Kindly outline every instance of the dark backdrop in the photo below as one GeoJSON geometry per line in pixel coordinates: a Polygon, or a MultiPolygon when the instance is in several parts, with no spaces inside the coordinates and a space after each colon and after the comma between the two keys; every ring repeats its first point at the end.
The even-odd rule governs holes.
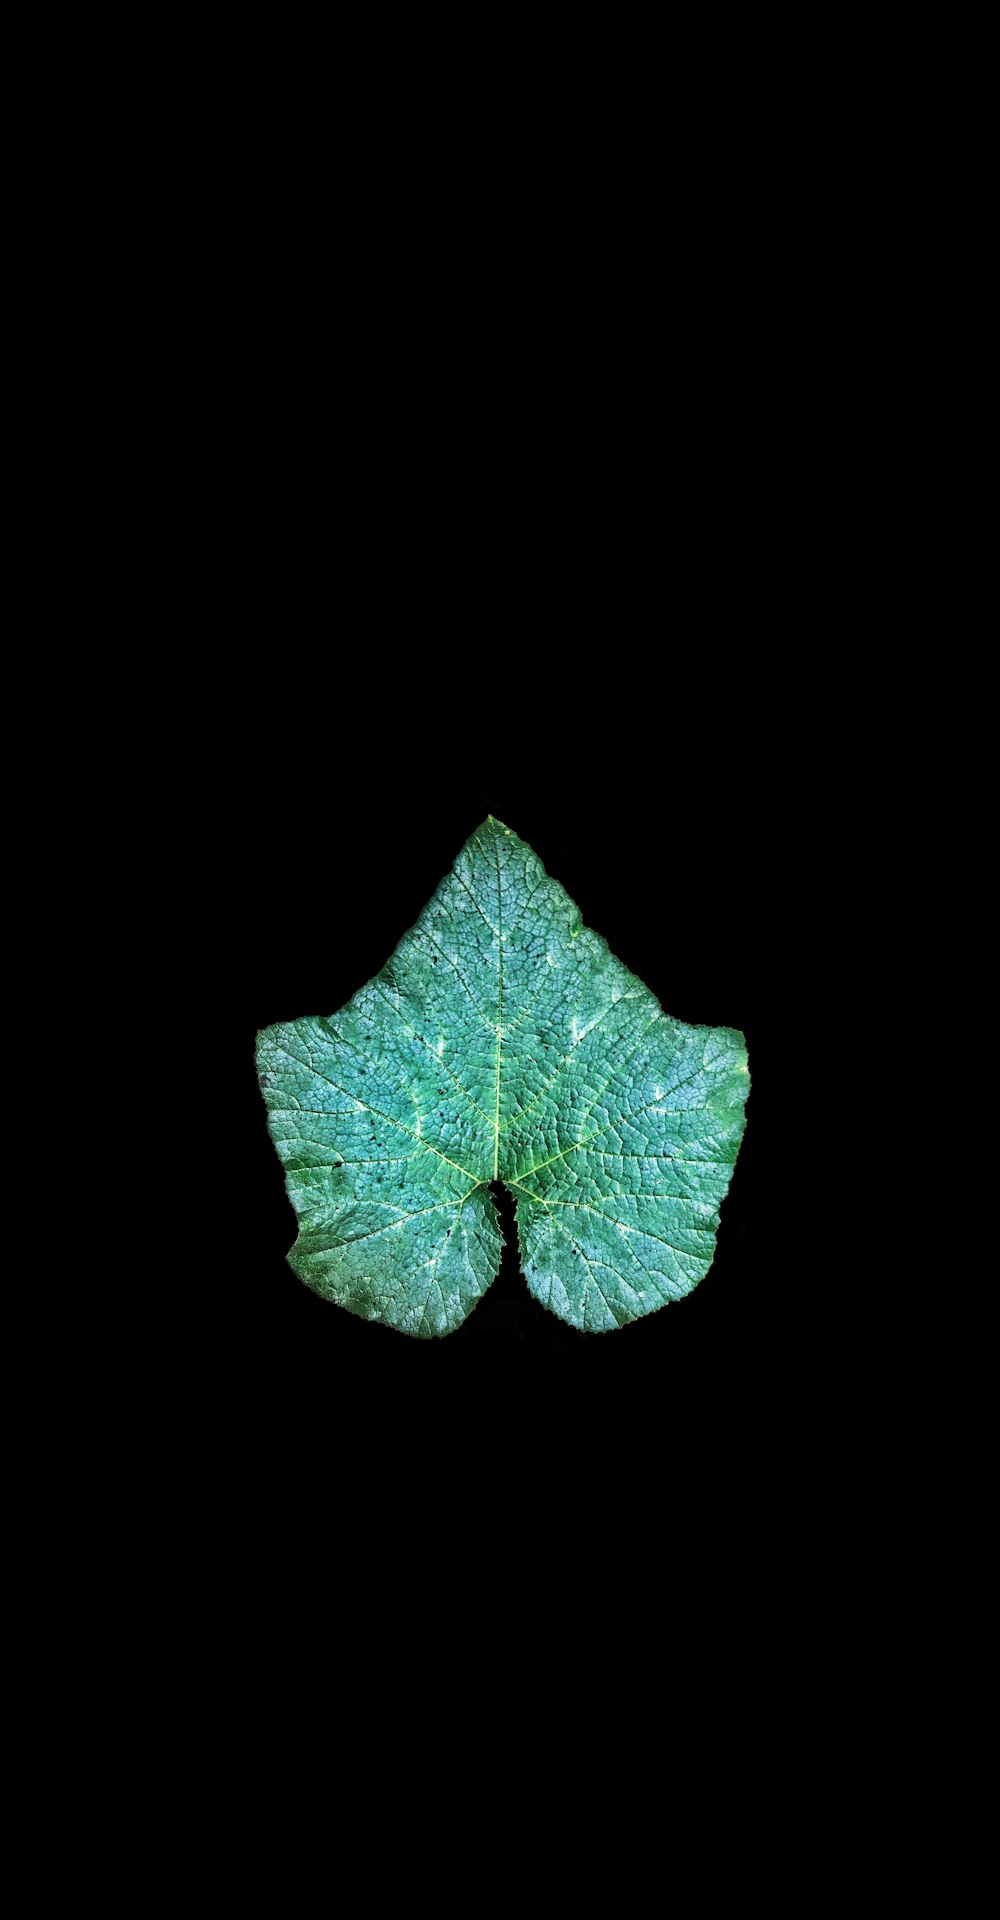
{"type": "MultiPolygon", "coordinates": [[[[300,1697],[311,1706],[325,1658],[337,1689],[322,1729],[348,1761],[338,1711],[352,1681],[456,1670],[472,1716],[491,1735],[520,1704],[518,1808],[541,1807],[533,1748],[557,1685],[587,1714],[604,1673],[669,1755],[656,1830],[672,1831],[680,1766],[711,1801],[741,1713],[735,1682],[722,1718],[705,1689],[712,1673],[752,1674],[762,1690],[743,1726],[772,1728],[768,1650],[811,1609],[800,1540],[822,1484],[822,1446],[840,1450],[854,1415],[846,1367],[831,1398],[830,1328],[862,1299],[837,1201],[849,1178],[818,1145],[818,1105],[839,1066],[823,1040],[839,905],[817,828],[819,804],[850,810],[852,736],[836,734],[823,764],[828,694],[843,696],[845,639],[873,623],[850,557],[882,524],[857,482],[879,466],[879,413],[855,372],[870,351],[871,299],[854,264],[843,274],[805,179],[800,214],[785,211],[795,151],[776,152],[777,189],[739,199],[760,134],[733,160],[708,215],[691,190],[715,143],[702,128],[654,219],[619,193],[578,196],[576,260],[563,260],[564,195],[526,261],[520,235],[536,203],[507,195],[505,241],[490,210],[418,209],[410,258],[354,190],[373,141],[313,220],[293,219],[299,192],[226,193],[205,219],[204,271],[155,274],[148,299],[165,315],[165,348],[140,369],[164,414],[159,433],[136,405],[137,475],[163,447],[164,513],[135,498],[156,529],[141,585],[169,630],[147,685],[153,721],[175,675],[183,719],[164,786],[186,829],[176,866],[185,915],[161,908],[164,947],[185,928],[162,998],[168,1069],[187,1096],[181,1176],[167,1196],[195,1195],[200,1220],[156,1302],[184,1343],[164,1445],[189,1467],[177,1504],[201,1522],[182,1604],[198,1620],[212,1597],[204,1561],[237,1566],[218,1612],[217,1666],[250,1623],[238,1688],[255,1713],[262,1655],[309,1661],[300,1697]],[[336,1009],[380,967],[487,811],[514,827],[671,1015],[745,1031],[752,1079],[746,1129],[709,1274],[689,1298],[614,1334],[578,1335],[532,1302],[508,1249],[499,1279],[460,1332],[422,1343],[355,1319],[305,1289],[285,1262],[296,1231],[253,1071],[255,1031],[273,1021],[336,1009]],[[674,1694],[702,1618],[714,1621],[708,1657],[693,1668],[707,1756],[675,1740],[674,1694]],[[525,1700],[516,1683],[529,1650],[543,1654],[544,1684],[525,1700]],[[191,1051],[174,1015],[179,985],[193,1000],[191,1051]],[[818,1277],[827,1242],[842,1256],[834,1281],[818,1277]],[[522,1579],[485,1631],[485,1603],[522,1579]],[[646,1710],[659,1671],[671,1689],[661,1709],[646,1710]],[[352,207],[364,254],[344,229],[352,207]]],[[[388,1736],[380,1764],[357,1768],[367,1799],[391,1812],[423,1770],[400,1768],[388,1736]]],[[[477,1831],[492,1860],[511,1829],[483,1808],[477,1831]]],[[[294,1747],[280,1742],[268,1762],[302,1784],[294,1747]]],[[[864,664],[853,661],[850,705],[865,708],[864,664]]],[[[794,1771],[810,1746],[793,1732],[784,1745],[794,1771]]],[[[892,341],[875,343],[875,369],[888,381],[892,341]]],[[[366,1718],[381,1740],[377,1701],[364,1690],[366,1718]]],[[[812,1651],[824,1668],[840,1622],[812,1651]]],[[[269,182],[274,144],[253,139],[269,182]]]]}
{"type": "MultiPolygon", "coordinates": [[[[414,1718],[419,1766],[402,1759],[375,1685],[454,1671],[470,1721],[493,1753],[519,1752],[501,1796],[477,1795],[476,1842],[491,1863],[523,1820],[549,1821],[537,1759],[549,1722],[599,1730],[602,1767],[584,1822],[589,1862],[599,1806],[622,1834],[638,1745],[595,1709],[599,1676],[662,1755],[651,1817],[670,1842],[689,1785],[720,1818],[720,1775],[738,1753],[739,1790],[766,1779],[772,1811],[795,1776],[815,1798],[815,1725],[778,1732],[779,1766],[739,1749],[753,1731],[774,1735],[775,1674],[797,1695],[868,1600],[867,1575],[835,1621],[810,1628],[812,1593],[831,1590],[828,1547],[802,1566],[803,1518],[817,1509],[819,1419],[838,1449],[853,1417],[848,1383],[828,1418],[829,1330],[857,1290],[846,1226],[835,1284],[817,1278],[845,1175],[826,1153],[810,1168],[823,1089],[837,1069],[822,1040],[837,903],[819,841],[814,763],[850,635],[873,621],[848,564],[859,537],[858,480],[881,456],[850,355],[867,356],[873,309],[862,269],[842,269],[805,176],[801,212],[786,211],[797,151],[776,141],[775,190],[754,190],[751,141],[734,157],[708,216],[691,191],[715,144],[709,115],[652,219],[617,192],[577,196],[579,244],[572,271],[560,256],[567,197],[546,211],[530,263],[520,241],[536,200],[505,196],[506,241],[490,209],[418,206],[411,260],[355,190],[378,140],[371,136],[311,220],[293,221],[300,192],[273,190],[274,142],[254,137],[269,194],[227,189],[206,212],[203,271],[153,269],[148,299],[164,316],[164,349],[142,362],[135,393],[156,395],[164,426],[152,434],[136,399],[135,508],[156,526],[141,584],[168,636],[149,662],[144,617],[134,632],[154,724],[172,687],[183,713],[162,785],[185,830],[175,863],[183,916],[165,891],[159,932],[172,963],[158,1007],[169,1073],[187,1097],[180,1176],[166,1204],[194,1195],[200,1219],[155,1303],[181,1334],[163,1450],[178,1459],[179,1552],[167,1534],[151,1582],[179,1599],[149,1648],[157,1663],[185,1620],[215,1619],[189,1746],[213,1767],[212,1810],[228,1780],[205,1711],[228,1664],[248,1727],[264,1724],[263,1667],[284,1699],[309,1711],[373,1808],[420,1807],[424,1833],[406,1861],[424,1868],[442,1849],[425,1777],[440,1697],[414,1718]],[[689,1298],[614,1334],[581,1336],[533,1303],[511,1259],[464,1328],[442,1341],[416,1342],[353,1318],[303,1287],[285,1261],[296,1230],[253,1071],[255,1031],[273,1021],[336,1009],[379,968],[487,811],[514,827],[671,1015],[745,1031],[753,1092],[711,1271],[689,1298]],[[344,1737],[342,1707],[358,1679],[374,1756],[344,1737]],[[691,1674],[701,1751],[679,1734],[674,1704],[691,1674]],[[140,478],[162,447],[164,508],[146,503],[140,478]],[[344,230],[351,210],[367,241],[363,258],[344,230]],[[541,1655],[541,1684],[525,1687],[530,1653],[541,1655]],[[195,1003],[178,1032],[178,992],[195,1003]]],[[[282,1737],[259,1763],[259,1781],[286,1776],[339,1848],[352,1812],[282,1737]]],[[[853,767],[836,737],[824,803],[848,808],[853,767]]],[[[465,1732],[452,1746],[472,1786],[481,1744],[465,1732]]],[[[563,1852],[579,1852],[579,1774],[563,1769],[575,1797],[563,1852]]],[[[878,540],[882,507],[862,516],[861,539],[878,540]]],[[[863,666],[853,663],[852,706],[865,707],[863,666]]],[[[892,340],[874,345],[888,381],[892,340]]],[[[145,1283],[129,1249],[129,1288],[145,1283]]]]}

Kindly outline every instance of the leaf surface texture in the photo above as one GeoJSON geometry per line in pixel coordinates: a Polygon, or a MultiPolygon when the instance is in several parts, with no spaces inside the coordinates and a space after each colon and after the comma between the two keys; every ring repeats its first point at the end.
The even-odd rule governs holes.
{"type": "Polygon", "coordinates": [[[421,1337],[447,1334],[466,1318],[498,1273],[502,1245],[491,1182],[502,1181],[514,1196],[522,1267],[532,1294],[570,1325],[588,1331],[613,1330],[689,1293],[711,1266],[719,1215],[743,1132],[749,1079],[743,1034],[673,1020],[582,919],[572,900],[515,833],[491,817],[473,836],[386,966],[338,1012],[270,1026],[258,1036],[257,1064],[270,1126],[300,1230],[289,1261],[301,1280],[353,1313],[421,1337]]]}

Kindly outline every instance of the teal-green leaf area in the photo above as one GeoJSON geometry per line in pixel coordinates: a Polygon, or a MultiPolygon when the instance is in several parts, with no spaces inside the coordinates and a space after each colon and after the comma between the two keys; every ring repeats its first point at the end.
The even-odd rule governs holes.
{"type": "Polygon", "coordinates": [[[522,1268],[532,1294],[574,1328],[597,1332],[618,1328],[689,1293],[711,1266],[720,1211],[742,1137],[749,1082],[744,1036],[735,1030],[687,1025],[666,1015],[651,992],[618,961],[528,846],[492,817],[465,844],[451,871],[381,972],[332,1017],[311,1016],[267,1028],[258,1037],[257,1063],[271,1131],[301,1230],[288,1259],[303,1282],[352,1313],[420,1337],[445,1335],[467,1318],[498,1272],[502,1244],[491,1183],[501,1180],[514,1196],[522,1268]]]}

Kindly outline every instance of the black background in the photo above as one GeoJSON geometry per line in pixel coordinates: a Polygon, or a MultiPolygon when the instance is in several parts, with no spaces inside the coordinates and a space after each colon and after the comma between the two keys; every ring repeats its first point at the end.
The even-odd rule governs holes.
{"type": "MultiPolygon", "coordinates": [[[[844,634],[870,626],[870,607],[849,581],[859,469],[870,462],[845,337],[866,327],[864,288],[853,319],[814,206],[742,190],[747,157],[736,154],[707,217],[690,189],[715,143],[708,121],[656,212],[625,222],[631,194],[575,194],[507,199],[505,236],[490,208],[420,198],[405,256],[381,207],[373,216],[355,189],[377,134],[310,219],[299,191],[249,192],[241,147],[230,158],[237,186],[203,209],[203,264],[182,219],[179,273],[160,260],[115,318],[126,352],[139,333],[136,400],[117,457],[131,513],[105,527],[110,578],[131,558],[138,583],[126,630],[143,668],[140,718],[168,750],[153,772],[173,831],[153,931],[168,965],[153,1011],[165,1078],[182,1092],[181,1166],[153,1190],[169,1214],[193,1208],[140,1355],[122,1353],[138,1400],[148,1398],[172,1479],[161,1521],[133,1423],[115,1426],[114,1458],[139,1469],[122,1541],[146,1513],[157,1535],[151,1590],[174,1598],[153,1656],[210,1617],[205,1701],[228,1664],[249,1725],[262,1714],[261,1668],[308,1710],[331,1658],[336,1695],[317,1710],[325,1745],[354,1764],[369,1807],[422,1806],[418,1861],[439,1855],[440,1808],[422,1783],[438,1702],[420,1719],[422,1771],[401,1764],[388,1736],[378,1768],[345,1751],[339,1710],[357,1676],[373,1736],[383,1732],[371,1681],[451,1671],[488,1746],[520,1706],[515,1818],[476,1809],[490,1860],[539,1794],[533,1739],[550,1717],[557,1679],[587,1719],[602,1675],[671,1757],[654,1801],[659,1832],[676,1815],[679,1771],[713,1796],[741,1711],[711,1712],[707,1676],[731,1671],[761,1679],[748,1727],[771,1729],[768,1651],[810,1606],[802,1520],[817,1504],[819,1418],[839,1446],[851,1423],[850,1385],[829,1419],[830,1329],[854,1298],[849,1253],[834,1289],[817,1276],[842,1208],[838,1169],[816,1141],[823,1092],[838,1069],[823,1040],[836,900],[816,826],[818,744],[843,672],[844,634]],[[513,827],[672,1016],[744,1030],[753,1090],[711,1271],[689,1298],[616,1333],[579,1335],[531,1300],[508,1245],[500,1275],[464,1327],[442,1341],[418,1342],[350,1316],[304,1288],[285,1261],[296,1229],[254,1074],[255,1032],[272,1022],[336,1009],[381,967],[487,811],[513,827]],[[692,1668],[707,1757],[677,1741],[673,1705],[700,1619],[713,1622],[707,1656],[692,1668]],[[163,334],[148,349],[133,315],[149,306],[163,334]],[[536,1692],[518,1689],[533,1649],[544,1667],[536,1692]],[[671,1689],[662,1711],[647,1706],[658,1671],[671,1689]],[[521,238],[531,210],[542,215],[530,258],[521,238]],[[569,200],[579,213],[572,261],[565,236],[569,200]]],[[[339,1841],[343,1825],[286,1739],[259,1770],[289,1777],[339,1841]]],[[[615,1740],[589,1805],[626,1824],[626,1798],[606,1795],[640,1747],[615,1740]]],[[[128,1292],[149,1301],[144,1251],[161,1227],[155,1214],[125,1257],[128,1292]]],[[[130,1061],[149,1104],[146,1008],[130,1061]]],[[[830,770],[835,807],[850,795],[849,749],[830,770]]],[[[122,885],[127,905],[147,866],[142,841],[122,885]]],[[[134,1121],[144,1189],[150,1160],[138,1104],[134,1121]]],[[[800,171],[791,149],[775,157],[782,179],[800,171]]]]}
{"type": "MultiPolygon", "coordinates": [[[[406,209],[407,160],[373,211],[358,188],[381,141],[376,125],[332,182],[326,155],[276,190],[274,142],[256,137],[227,149],[227,185],[203,210],[201,260],[182,219],[177,274],[160,257],[115,321],[127,343],[147,305],[163,334],[140,358],[119,464],[139,533],[109,523],[103,578],[136,561],[134,636],[152,737],[168,725],[162,804],[177,821],[154,931],[169,963],[154,1012],[168,1078],[184,1097],[177,1178],[153,1187],[169,1213],[194,1206],[138,1362],[123,1352],[137,1399],[149,1399],[170,1478],[162,1520],[133,1422],[116,1426],[113,1456],[139,1469],[122,1541],[148,1513],[156,1536],[151,1594],[171,1596],[156,1662],[207,1620],[204,1695],[188,1722],[213,1771],[211,1807],[225,1784],[203,1711],[228,1670],[248,1737],[264,1719],[268,1668],[280,1700],[304,1707],[382,1820],[421,1807],[413,1867],[441,1858],[441,1798],[424,1782],[448,1674],[481,1741],[454,1742],[471,1786],[480,1744],[505,1760],[505,1794],[475,1796],[477,1845],[492,1863],[527,1819],[551,1826],[537,1750],[552,1723],[598,1733],[597,1767],[563,1769],[575,1795],[561,1856],[579,1851],[579,1782],[591,1784],[584,1844],[590,1860],[598,1817],[631,1834],[636,1758],[654,1745],[654,1830],[673,1836],[688,1785],[714,1810],[740,1738],[739,1797],[764,1778],[772,1810],[796,1780],[815,1799],[809,1727],[774,1738],[776,1693],[835,1667],[846,1620],[868,1613],[869,1575],[837,1606],[835,1514],[823,1509],[824,1462],[850,1446],[857,1368],[837,1365],[837,1323],[864,1349],[842,1170],[821,1138],[824,1098],[844,1062],[829,1057],[825,1016],[842,984],[837,883],[817,821],[850,808],[852,734],[821,748],[838,695],[866,707],[864,661],[844,669],[845,637],[875,630],[851,555],[879,537],[883,505],[858,513],[874,442],[857,360],[868,355],[871,302],[862,271],[844,270],[795,146],[775,142],[773,187],[753,184],[759,128],[701,199],[718,141],[709,113],[690,144],[675,132],[663,193],[583,189],[567,152],[558,190],[469,191],[424,194],[406,209]],[[579,1335],[532,1301],[508,1245],[499,1277],[463,1328],[421,1343],[351,1317],[304,1288],[285,1261],[296,1230],[253,1069],[258,1028],[338,1007],[377,971],[488,811],[515,829],[672,1016],[744,1030],[753,1089],[712,1269],[690,1297],[613,1334],[579,1335]],[[419,1767],[407,1764],[380,1706],[416,1675],[433,1696],[413,1721],[419,1767]],[[377,1760],[345,1736],[346,1705],[356,1683],[377,1760]],[[642,1736],[629,1740],[595,1711],[602,1681],[642,1736]],[[676,1704],[692,1680],[699,1746],[679,1732],[676,1704]],[[838,1618],[813,1625],[816,1595],[833,1593],[838,1618]],[[259,153],[262,192],[250,190],[244,151],[259,153]],[[307,208],[309,176],[327,203],[307,208]]],[[[286,1778],[338,1847],[351,1819],[287,1737],[255,1756],[258,1781],[286,1778]]],[[[128,1292],[148,1300],[144,1253],[158,1217],[125,1255],[128,1292]]],[[[132,1058],[149,1105],[145,1007],[132,1058]]],[[[150,1155],[135,1111],[144,1193],[150,1155]]],[[[863,972],[863,939],[843,959],[863,972]]]]}

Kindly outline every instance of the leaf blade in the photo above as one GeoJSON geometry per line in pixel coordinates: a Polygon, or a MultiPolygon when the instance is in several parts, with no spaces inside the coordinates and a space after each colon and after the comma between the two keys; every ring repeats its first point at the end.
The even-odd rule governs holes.
{"type": "Polygon", "coordinates": [[[271,1132],[302,1229],[288,1259],[306,1283],[350,1310],[420,1337],[451,1332],[471,1311],[497,1273],[502,1243],[488,1184],[500,1178],[515,1196],[522,1263],[530,1291],[568,1323],[590,1332],[619,1327],[690,1291],[711,1265],[719,1216],[743,1130],[749,1080],[744,1037],[731,1029],[688,1026],[671,1018],[583,920],[571,899],[516,834],[491,817],[475,832],[385,967],[330,1020],[313,1016],[266,1029],[258,1038],[258,1066],[271,1132]]]}

